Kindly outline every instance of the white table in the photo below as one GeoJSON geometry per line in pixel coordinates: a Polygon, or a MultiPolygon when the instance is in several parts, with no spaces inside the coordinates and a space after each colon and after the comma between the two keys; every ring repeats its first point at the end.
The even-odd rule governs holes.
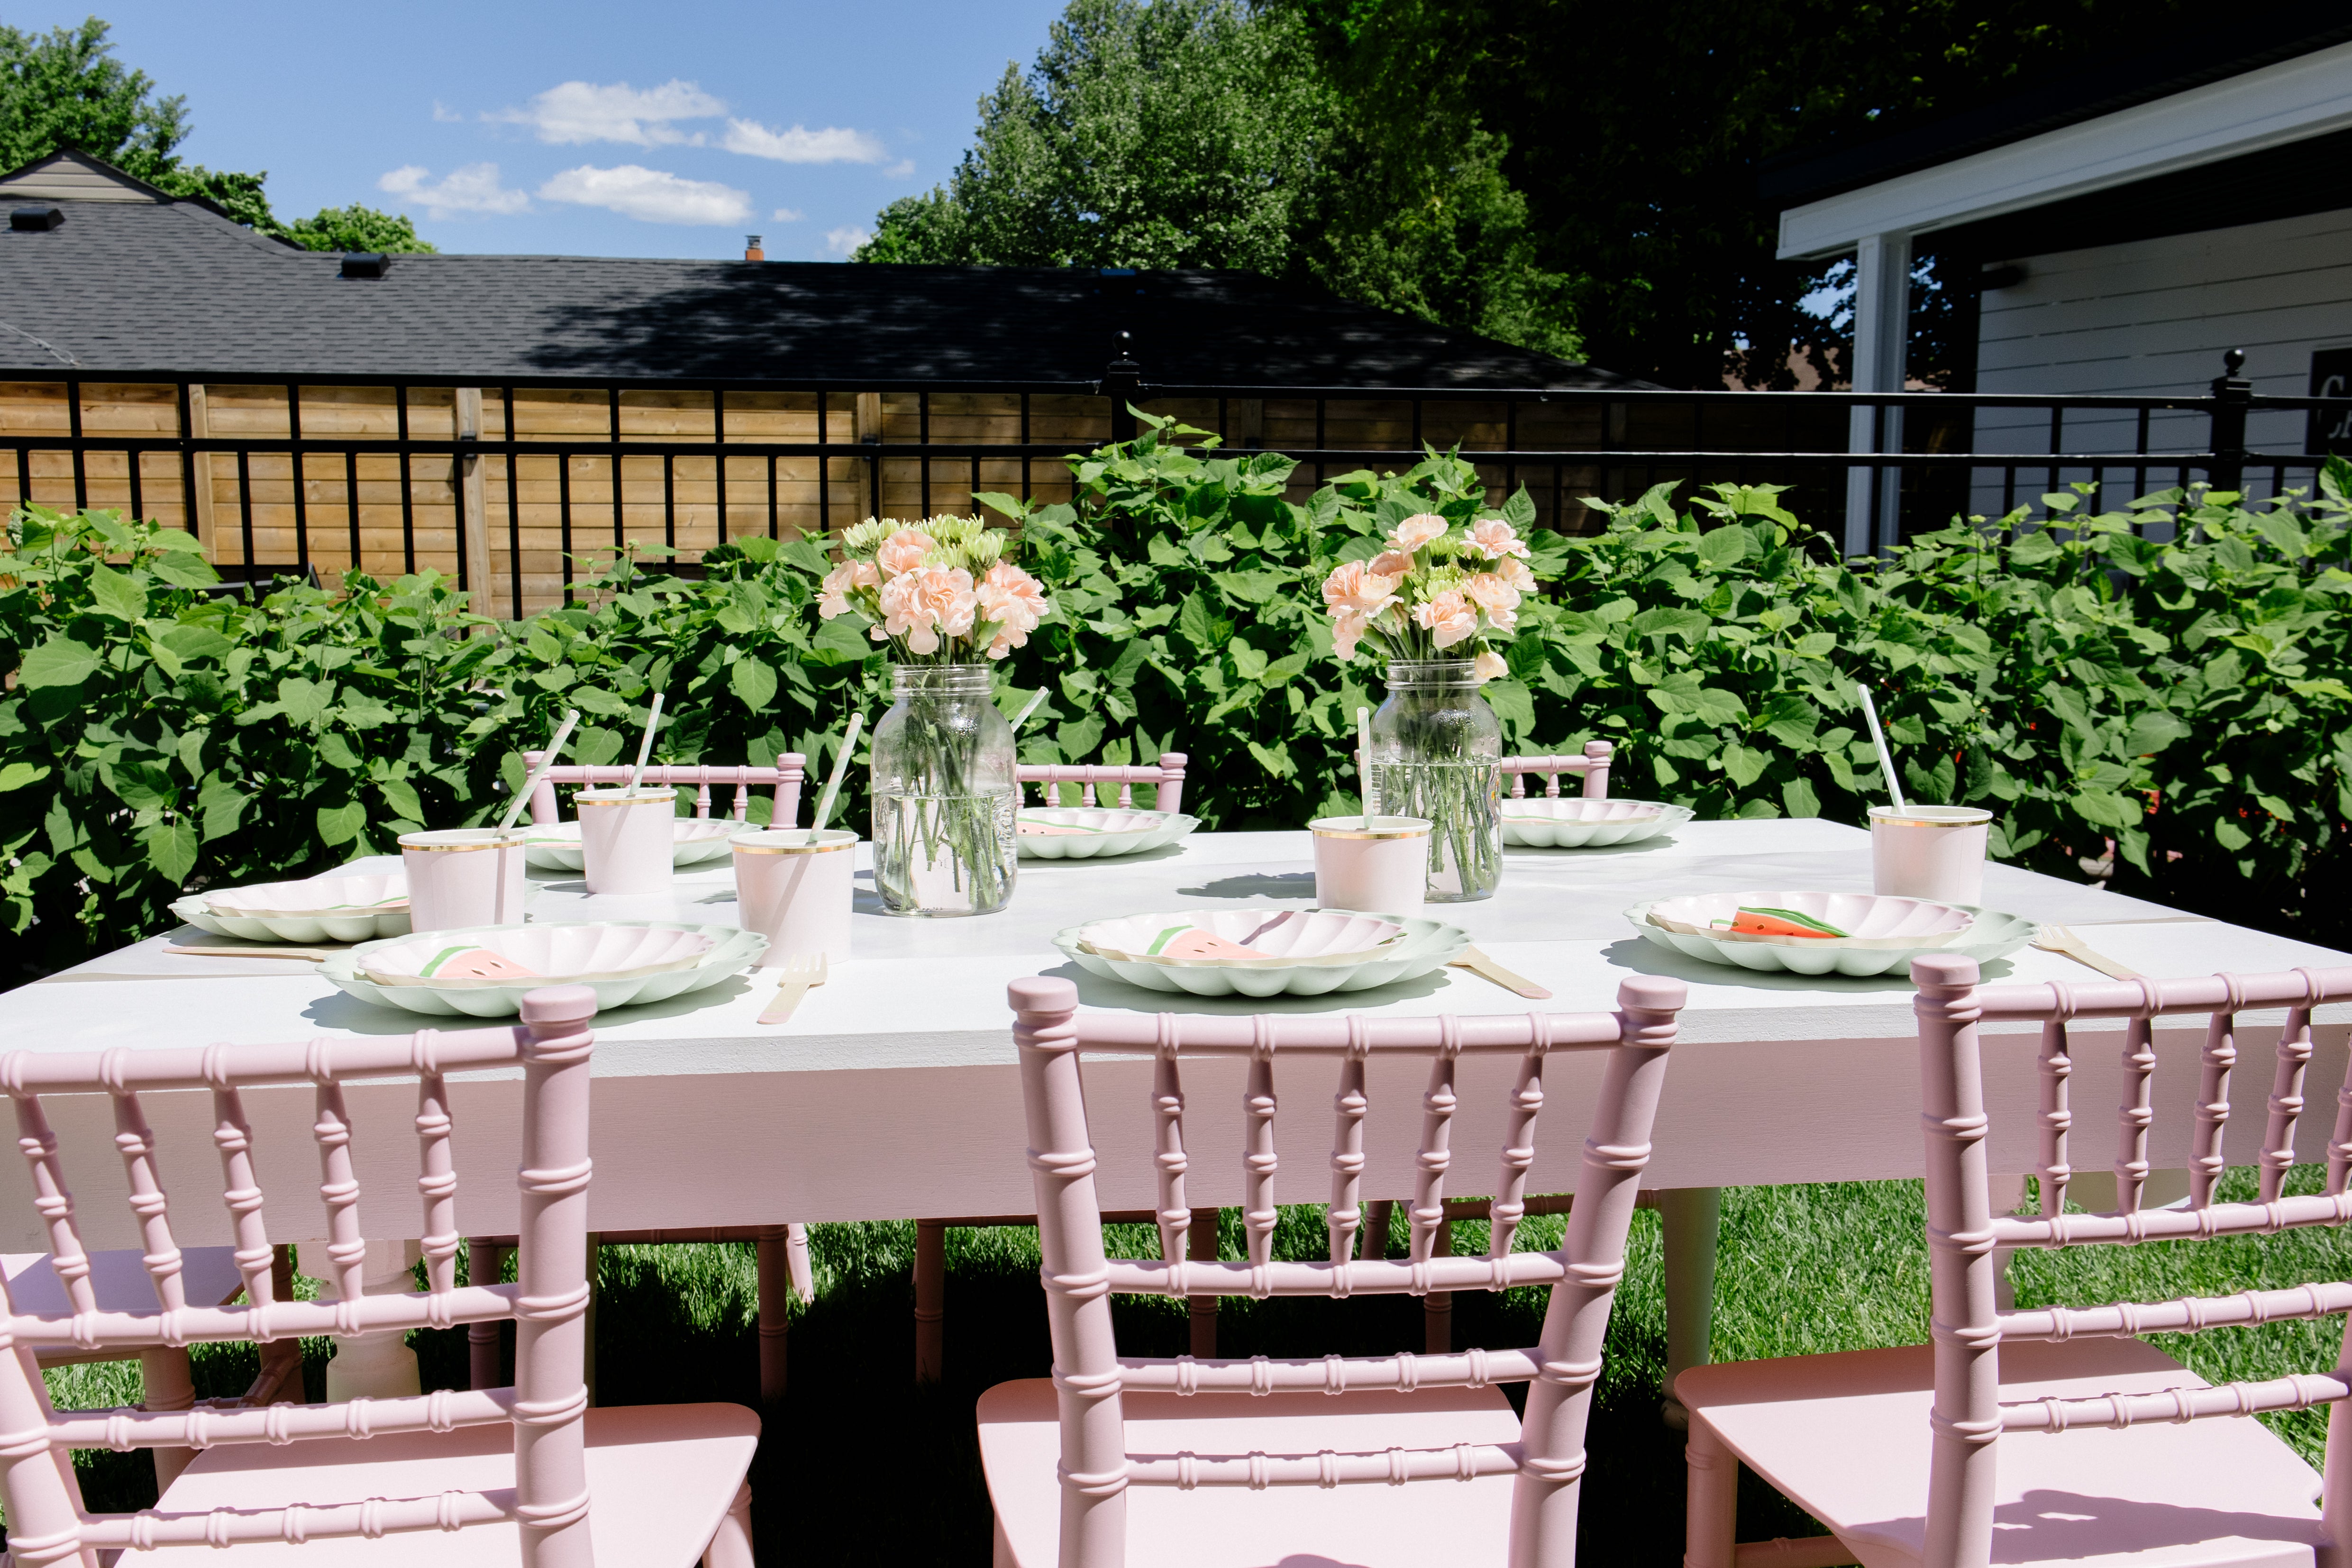
{"type": "MultiPolygon", "coordinates": [[[[1459,969],[1367,994],[1248,1004],[1164,995],[1085,975],[1049,945],[1053,931],[1092,917],[1244,902],[1302,906],[1312,900],[1311,852],[1304,832],[1199,835],[1162,852],[1116,862],[1024,862],[1012,909],[991,918],[917,922],[882,916],[862,872],[851,959],[781,1028],[754,1022],[772,987],[760,975],[598,1020],[592,1226],[602,1231],[1028,1212],[1034,1207],[1005,994],[1009,980],[1049,971],[1073,976],[1087,1008],[1395,1016],[1609,1009],[1624,975],[1671,973],[1690,983],[1645,1186],[1700,1193],[1725,1185],[1907,1177],[1922,1173],[1910,985],[1901,978],[1820,980],[1753,973],[1689,961],[1634,936],[1621,911],[1672,891],[1868,888],[1868,836],[1836,823],[1801,821],[1689,823],[1661,841],[1590,851],[1509,851],[1496,899],[1442,909],[1498,962],[1552,989],[1555,1001],[1532,1005],[1459,969]]],[[[348,999],[303,963],[173,955],[149,941],[9,994],[0,1048],[66,1050],[410,1032],[425,1020],[348,999]]],[[[2342,963],[2346,955],[1997,865],[1987,871],[1987,906],[2077,927],[2103,952],[2158,975],[2342,963]]],[[[455,1089],[460,1224],[472,1235],[511,1233],[514,1082],[486,1074],[455,1089]]],[[[412,1091],[388,1085],[353,1092],[366,1234],[392,1239],[416,1233],[412,1091]]],[[[1106,1206],[1151,1206],[1147,1063],[1107,1060],[1088,1068],[1106,1206]]],[[[1240,1200],[1240,1063],[1188,1063],[1193,1201],[1231,1206],[1240,1200]]],[[[307,1092],[251,1096],[277,1235],[319,1234],[307,1092]]],[[[219,1189],[204,1096],[150,1096],[184,1242],[228,1240],[219,1205],[188,1200],[219,1189]]],[[[576,876],[542,877],[532,917],[734,920],[730,869],[723,860],[661,898],[588,898],[576,876]]],[[[121,1190],[103,1106],[54,1110],[92,1245],[137,1245],[121,1190]]],[[[1330,1080],[1304,1063],[1278,1076],[1287,1104],[1276,1125],[1284,1202],[1327,1200],[1330,1080]]],[[[1410,1193],[1422,1075],[1405,1068],[1373,1074],[1367,1195],[1410,1193]]],[[[1510,1063],[1465,1058],[1453,1191],[1491,1193],[1510,1063]]],[[[2032,1035],[1988,1039],[1994,1169],[2032,1168],[2032,1035]]],[[[1570,1191],[1597,1064],[1573,1057],[1552,1069],[1529,1192],[1570,1191]]],[[[2192,1032],[2160,1029],[2154,1162],[2185,1164],[2196,1061],[2192,1032]]],[[[1668,1204],[1682,1351],[1702,1328],[1712,1210],[1668,1204]]],[[[2082,1110],[2113,1101],[2116,1069],[2095,1037],[2076,1051],[2074,1164],[2097,1169],[2112,1158],[2113,1119],[2082,1110]]],[[[20,1165],[0,1173],[0,1250],[43,1250],[20,1165]]],[[[2310,1082],[2315,1107],[2342,1078],[2351,1008],[2323,1011],[2310,1082]]],[[[1993,978],[2098,980],[2074,962],[2031,948],[1989,971],[1993,978]]],[[[2253,1158],[2262,1120],[2241,1113],[2227,1144],[2233,1163],[2253,1158]]],[[[2298,1149],[2319,1158],[2329,1119],[2314,1113],[2301,1124],[2298,1149]]]]}

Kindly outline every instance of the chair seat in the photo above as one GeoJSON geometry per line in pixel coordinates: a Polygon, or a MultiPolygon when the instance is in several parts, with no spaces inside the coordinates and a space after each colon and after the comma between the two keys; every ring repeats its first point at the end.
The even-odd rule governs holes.
{"type": "MultiPolygon", "coordinates": [[[[91,1285],[100,1311],[154,1313],[162,1306],[139,1249],[116,1249],[89,1254],[91,1285]]],[[[64,1315],[73,1310],[66,1290],[55,1274],[50,1253],[0,1255],[0,1270],[15,1311],[30,1315],[64,1315]]],[[[243,1289],[244,1282],[231,1247],[183,1248],[181,1279],[187,1302],[207,1308],[225,1304],[243,1289]]],[[[63,1360],[131,1360],[135,1351],[83,1352],[65,1342],[35,1347],[46,1365],[63,1360]]]]}
{"type": "MultiPolygon", "coordinates": [[[[2104,1430],[2010,1434],[2000,1440],[1992,1562],[2002,1565],[2062,1562],[2168,1568],[2231,1564],[2308,1568],[2326,1542],[2315,1504],[2319,1477],[2295,1452],[2252,1418],[2212,1418],[2104,1430]]],[[[1924,1346],[1696,1367],[1676,1378],[1675,1394],[1749,1467],[1835,1532],[1868,1568],[1906,1568],[1921,1561],[1928,1477],[1933,1350],[1924,1346]]],[[[2001,1399],[2077,1398],[2207,1384],[2171,1358],[2139,1340],[2100,1339],[2055,1343],[2020,1342],[2000,1349],[2001,1399]]]]}
{"type": "MultiPolygon", "coordinates": [[[[699,1558],[741,1486],[756,1446],[760,1417],[740,1405],[708,1404],[597,1408],[586,1412],[586,1455],[593,1552],[598,1563],[634,1568],[690,1568],[699,1558]]],[[[513,1428],[501,1423],[444,1433],[411,1433],[362,1440],[325,1439],[278,1447],[264,1444],[226,1445],[200,1453],[156,1505],[162,1512],[270,1508],[435,1495],[446,1489],[492,1490],[514,1486],[513,1428]]],[[[277,1553],[304,1568],[454,1568],[475,1563],[508,1568],[519,1561],[518,1525],[502,1521],[460,1529],[312,1540],[298,1547],[268,1542],[228,1550],[277,1553]]],[[[189,1563],[221,1561],[215,1550],[199,1543],[131,1554],[142,1562],[181,1555],[189,1563]]]]}
{"type": "MultiPolygon", "coordinates": [[[[1506,1474],[1460,1480],[1268,1489],[1129,1487],[1126,1568],[1266,1568],[1316,1564],[1501,1564],[1506,1563],[1515,1477],[1506,1474]]],[[[1520,1425],[1501,1391],[1491,1387],[1395,1393],[1244,1394],[1127,1394],[1122,1397],[1129,1452],[1138,1455],[1347,1452],[1517,1442],[1520,1425]]],[[[1039,1378],[999,1384],[984,1393],[976,1409],[982,1458],[996,1520],[999,1566],[1055,1568],[1060,1513],[1058,1415],[1052,1382],[1039,1378]]]]}

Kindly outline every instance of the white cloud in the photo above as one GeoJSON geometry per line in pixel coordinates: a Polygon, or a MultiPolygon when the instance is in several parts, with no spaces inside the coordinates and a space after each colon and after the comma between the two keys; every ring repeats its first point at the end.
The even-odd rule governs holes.
{"type": "Polygon", "coordinates": [[[811,131],[799,124],[779,132],[750,120],[731,119],[720,145],[730,152],[791,163],[879,163],[887,155],[884,143],[870,133],[845,128],[830,127],[811,131]]]}
{"type": "Polygon", "coordinates": [[[596,84],[575,80],[564,82],[534,97],[527,107],[484,114],[486,121],[530,125],[543,142],[568,144],[612,142],[649,147],[659,144],[702,144],[702,133],[678,131],[671,121],[718,117],[727,106],[691,82],[675,79],[642,92],[624,83],[596,84]]]}
{"type": "Polygon", "coordinates": [[[775,209],[772,221],[783,222],[801,222],[806,215],[802,210],[786,207],[775,209]]]}
{"type": "Polygon", "coordinates": [[[913,175],[916,167],[914,160],[909,157],[890,165],[883,171],[886,177],[896,179],[904,179],[913,175]]]}
{"type": "Polygon", "coordinates": [[[436,100],[433,105],[432,117],[435,122],[443,123],[462,123],[465,120],[465,115],[436,100]]]}
{"type": "Polygon", "coordinates": [[[669,173],[627,163],[609,170],[585,165],[558,173],[537,192],[541,199],[603,207],[642,221],[697,225],[736,226],[751,217],[749,194],[719,183],[689,180],[669,173]]]}
{"type": "Polygon", "coordinates": [[[429,183],[429,169],[408,164],[382,175],[377,183],[380,191],[409,199],[402,205],[423,205],[429,217],[441,220],[459,214],[513,214],[528,208],[529,199],[524,192],[501,187],[498,164],[482,162],[456,169],[437,183],[429,183]]]}
{"type": "Polygon", "coordinates": [[[855,225],[830,229],[825,236],[826,249],[832,254],[845,258],[867,242],[872,237],[867,229],[855,225]]]}

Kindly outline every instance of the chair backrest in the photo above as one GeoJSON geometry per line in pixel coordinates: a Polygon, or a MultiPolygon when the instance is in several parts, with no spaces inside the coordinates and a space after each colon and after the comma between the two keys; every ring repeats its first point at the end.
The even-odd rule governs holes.
{"type": "Polygon", "coordinates": [[[1591,800],[1607,798],[1609,773],[1614,750],[1612,742],[1595,741],[1585,743],[1580,756],[1549,755],[1505,757],[1498,765],[1501,774],[1509,780],[1508,795],[1514,798],[1524,798],[1527,793],[1525,774],[1535,773],[1545,779],[1545,795],[1556,798],[1560,795],[1560,774],[1572,773],[1582,775],[1582,795],[1591,800]]]}
{"type": "MultiPolygon", "coordinates": [[[[643,780],[651,785],[695,786],[694,816],[708,819],[712,808],[712,785],[733,786],[731,815],[736,821],[746,821],[753,788],[772,789],[772,826],[797,826],[798,802],[806,770],[804,755],[786,752],[772,767],[673,765],[646,767],[643,780]]],[[[555,785],[626,784],[634,769],[626,764],[589,766],[562,764],[550,768],[528,803],[530,820],[537,825],[561,821],[555,785]]],[[[524,752],[525,773],[536,768],[544,752],[524,752]]]]}
{"type": "MultiPolygon", "coordinates": [[[[1998,1310],[1993,1249],[2232,1237],[2352,1220],[2352,1083],[2340,1090],[2322,1194],[2285,1195],[2312,1047],[2312,1009],[2352,998],[2352,968],[2158,980],[1981,986],[1976,960],[1932,953],[1912,962],[1918,1019],[1936,1362],[1931,1488],[1926,1534],[1930,1563],[1985,1563],[1993,1528],[1996,1446],[2006,1431],[2048,1432],[2301,1408],[2352,1396],[2352,1353],[2329,1373],[2263,1382],[2070,1400],[2000,1401],[2000,1343],[2178,1331],[2332,1315],[2352,1310],[2352,1283],[2106,1306],[1998,1310]],[[1992,1214],[1984,1143],[1988,1131],[1979,1041],[1979,1021],[2038,1023],[2039,1215],[2028,1217],[1992,1214]],[[2116,1019],[2123,1082],[2116,1171],[2119,1208],[2111,1214],[2064,1213],[2074,1115],[2068,1094],[2077,1048],[2070,1023],[2116,1019]],[[2191,1192],[2186,1208],[2142,1209],[2157,1058],[2153,1019],[2185,1015],[2207,1017],[2190,1138],[2191,1192]],[[2266,1109],[2257,1203],[2218,1202],[2241,1011],[2284,1008],[2266,1109]]],[[[2352,1438],[2331,1418],[2323,1510],[2333,1540],[2352,1540],[2352,1438]]]]}
{"type": "Polygon", "coordinates": [[[1078,784],[1081,805],[1097,805],[1097,785],[1118,784],[1117,806],[1126,809],[1133,806],[1133,786],[1140,783],[1157,786],[1152,810],[1171,813],[1181,812],[1187,754],[1180,752],[1164,752],[1156,764],[1132,765],[1077,764],[1019,764],[1015,771],[1018,783],[1040,784],[1043,805],[1051,806],[1061,804],[1058,785],[1078,784]]]}
{"type": "Polygon", "coordinates": [[[1513,1563],[1570,1563],[1587,1413],[1684,987],[1680,980],[1639,976],[1621,984],[1618,1013],[1403,1020],[1078,1013],[1071,982],[1038,976],[1012,984],[1063,1440],[1062,1568],[1110,1568],[1123,1561],[1126,1486],[1381,1484],[1516,1471],[1513,1563]],[[1551,1288],[1540,1343],[1533,1348],[1370,1358],[1226,1361],[1121,1358],[1116,1345],[1108,1296],[1414,1294],[1540,1284],[1551,1288]],[[1237,1455],[1135,1460],[1125,1447],[1122,1390],[1210,1394],[1478,1386],[1531,1381],[1518,1450],[1496,1446],[1297,1456],[1237,1455]],[[1079,1053],[1152,1057],[1160,1258],[1114,1260],[1105,1256],[1079,1053]],[[1246,1058],[1242,1161],[1245,1261],[1189,1260],[1182,1058],[1205,1056],[1246,1058]],[[1339,1069],[1325,1262],[1275,1261],[1276,1057],[1325,1058],[1339,1069]],[[1427,1058],[1408,1258],[1354,1259],[1365,1159],[1366,1064],[1372,1056],[1427,1058]],[[1457,1060],[1464,1054],[1512,1053],[1518,1058],[1493,1197],[1490,1247],[1483,1258],[1439,1256],[1457,1060]],[[1554,1252],[1511,1251],[1525,1206],[1547,1053],[1576,1048],[1608,1051],[1565,1238],[1554,1252]]]}
{"type": "Polygon", "coordinates": [[[61,1316],[7,1311],[12,1354],[0,1356],[0,1485],[15,1562],[33,1567],[114,1549],[381,1534],[512,1520],[521,1525],[522,1562],[537,1568],[589,1568],[583,1376],[592,990],[573,985],[529,993],[520,1026],[449,1034],[425,1029],[404,1039],[320,1039],[287,1045],[51,1054],[16,1051],[0,1058],[0,1089],[12,1100],[37,1206],[73,1310],[61,1316]],[[89,1350],[402,1331],[516,1319],[516,1387],[319,1405],[232,1409],[56,1411],[50,1403],[31,1347],[63,1342],[89,1350]],[[514,1490],[293,1503],[284,1509],[95,1516],[86,1510],[67,1451],[76,1447],[186,1447],[429,1431],[510,1423],[517,1454],[514,1490]],[[457,1286],[454,1272],[460,1234],[446,1074],[520,1064],[523,1070],[519,1283],[457,1286]],[[345,1081],[415,1075],[425,1291],[390,1295],[362,1293],[364,1254],[345,1081]],[[272,1284],[273,1248],[242,1091],[260,1085],[312,1085],[321,1198],[330,1220],[326,1260],[341,1299],[320,1303],[277,1300],[272,1284]],[[156,1311],[100,1311],[44,1095],[110,1095],[115,1138],[159,1304],[156,1311]],[[210,1090],[222,1183],[248,1303],[242,1308],[189,1304],[142,1091],[210,1090]]]}

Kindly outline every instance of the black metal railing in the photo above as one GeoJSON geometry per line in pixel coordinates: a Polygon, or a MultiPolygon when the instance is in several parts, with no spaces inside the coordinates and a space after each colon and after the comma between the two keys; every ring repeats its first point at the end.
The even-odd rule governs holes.
{"type": "Polygon", "coordinates": [[[0,444],[14,458],[16,497],[61,505],[119,504],[194,529],[207,514],[215,559],[244,578],[265,574],[264,542],[290,533],[289,573],[356,565],[377,575],[450,560],[465,586],[505,590],[509,611],[570,593],[575,558],[649,536],[690,552],[755,531],[773,536],[858,515],[887,515],[887,492],[902,488],[927,516],[937,494],[969,496],[994,482],[1029,495],[1067,481],[1058,461],[1075,449],[1132,434],[1131,401],[1295,458],[1302,488],[1351,468],[1409,465],[1426,441],[1461,447],[1502,497],[1525,484],[1550,521],[1577,527],[1581,496],[1623,500],[1663,479],[1799,484],[1806,516],[1844,519],[1847,549],[1861,553],[1968,512],[2003,513],[2033,493],[2081,479],[2135,490],[2199,480],[2269,494],[2312,482],[2322,426],[2352,427],[2352,400],[2255,395],[2234,353],[2206,395],[2157,396],[1160,385],[1116,364],[1097,384],[936,383],[901,389],[768,382],[584,383],[578,378],[520,379],[478,389],[503,430],[464,429],[465,377],[285,377],[131,372],[79,376],[0,371],[1,379],[60,386],[63,429],[23,428],[39,405],[19,403],[0,444]],[[252,392],[280,391],[284,434],[195,434],[195,390],[252,392]],[[100,389],[170,388],[177,428],[89,430],[84,411],[111,407],[100,389]],[[383,435],[304,428],[306,393],[317,413],[356,406],[317,400],[352,390],[390,394],[383,435]],[[730,397],[783,414],[778,396],[807,399],[808,439],[730,434],[730,397]],[[517,395],[552,392],[576,419],[588,394],[604,405],[604,431],[520,429],[517,395]],[[709,463],[711,528],[681,537],[680,463],[709,463]],[[707,436],[629,430],[627,416],[651,395],[665,414],[707,418],[707,436]],[[959,418],[992,417],[1005,438],[940,438],[934,413],[954,399],[959,418]],[[418,394],[450,392],[433,412],[450,434],[417,433],[418,394]],[[364,501],[362,465],[397,482],[396,500],[364,501]],[[547,591],[526,594],[526,555],[556,561],[547,591]],[[1084,429],[1040,439],[1036,418],[1046,409],[1084,429]],[[603,469],[603,497],[580,495],[579,465],[603,469]],[[546,478],[551,463],[552,496],[526,501],[521,486],[546,478]],[[399,545],[369,545],[397,513],[399,545]],[[450,499],[419,501],[420,470],[450,499]],[[446,507],[450,524],[420,528],[419,513],[446,507]],[[286,473],[264,481],[255,472],[263,458],[286,473]],[[674,400],[708,395],[707,411],[674,400]],[[786,492],[814,486],[813,505],[786,492]],[[257,524],[257,505],[283,520],[257,524]],[[659,500],[646,491],[659,464],[659,500]]]}

